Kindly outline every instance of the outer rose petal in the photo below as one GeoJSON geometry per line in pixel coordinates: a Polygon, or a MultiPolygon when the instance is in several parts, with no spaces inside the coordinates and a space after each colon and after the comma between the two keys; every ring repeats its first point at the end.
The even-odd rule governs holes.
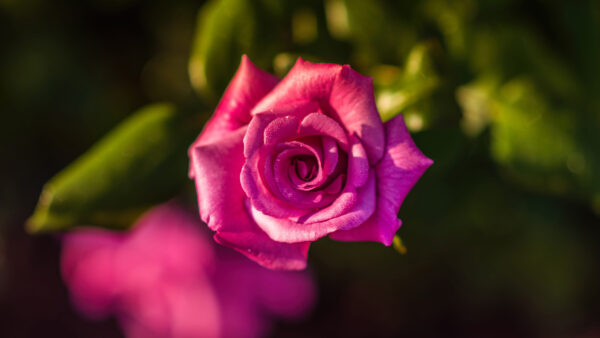
{"type": "Polygon", "coordinates": [[[246,196],[240,185],[240,172],[244,162],[243,151],[243,138],[247,127],[243,127],[223,137],[219,141],[194,147],[191,154],[191,168],[195,180],[201,219],[214,231],[220,231],[223,227],[227,228],[230,225],[249,223],[244,204],[246,196]]]}
{"type": "Polygon", "coordinates": [[[382,156],[384,147],[384,136],[382,122],[375,105],[372,82],[370,78],[356,72],[346,65],[326,64],[317,64],[305,61],[299,58],[296,64],[282,81],[269,93],[262,99],[252,111],[253,115],[290,103],[311,101],[318,102],[332,114],[334,118],[339,119],[350,135],[356,133],[366,149],[371,165],[375,164],[382,156]]]}
{"type": "Polygon", "coordinates": [[[377,241],[389,246],[392,242],[393,238],[401,223],[397,216],[400,207],[405,197],[425,171],[433,162],[421,153],[414,143],[404,123],[403,116],[399,115],[386,123],[387,144],[385,153],[383,158],[376,168],[377,180],[377,207],[375,213],[362,225],[356,228],[345,231],[338,231],[329,235],[332,239],[344,241],[377,241]]]}
{"type": "Polygon", "coordinates": [[[309,243],[286,244],[273,241],[259,228],[249,216],[245,207],[246,196],[240,184],[240,172],[244,162],[243,149],[243,138],[247,127],[242,127],[217,141],[195,147],[192,152],[192,170],[194,174],[198,196],[200,215],[202,219],[212,230],[216,231],[215,240],[224,245],[234,248],[262,265],[274,269],[301,269],[305,268],[309,243]]]}
{"type": "Polygon", "coordinates": [[[238,229],[241,231],[231,232],[217,232],[214,237],[217,242],[223,245],[233,248],[265,267],[276,270],[301,270],[305,268],[310,242],[290,243],[282,243],[274,241],[267,236],[256,224],[245,224],[237,228],[247,227],[249,229],[238,229]]]}
{"type": "Polygon", "coordinates": [[[200,135],[189,150],[190,158],[194,147],[203,143],[207,143],[219,138],[225,133],[236,130],[241,127],[247,125],[251,119],[250,112],[256,103],[261,99],[279,82],[278,78],[258,68],[244,54],[240,65],[234,77],[227,88],[211,119],[206,125],[200,135]]]}

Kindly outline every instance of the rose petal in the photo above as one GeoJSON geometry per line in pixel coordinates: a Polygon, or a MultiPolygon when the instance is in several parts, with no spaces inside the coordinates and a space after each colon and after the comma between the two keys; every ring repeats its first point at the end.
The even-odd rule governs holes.
{"type": "MultiPolygon", "coordinates": [[[[359,196],[363,190],[359,189],[367,182],[373,171],[368,165],[368,161],[359,140],[353,136],[351,137],[352,147],[352,152],[348,162],[348,166],[346,179],[346,183],[342,191],[331,204],[323,208],[301,216],[291,215],[287,217],[295,222],[306,223],[323,222],[330,219],[335,218],[345,213],[353,207],[357,201],[365,197],[359,196]]],[[[375,199],[374,194],[371,198],[375,199]]]]}
{"type": "Polygon", "coordinates": [[[382,156],[385,144],[383,126],[375,105],[372,82],[371,78],[359,74],[346,65],[342,66],[334,64],[317,64],[305,61],[300,58],[284,79],[270,92],[262,99],[252,111],[252,115],[286,104],[297,102],[318,102],[323,110],[333,118],[340,121],[350,135],[355,133],[364,145],[371,165],[375,164],[382,156]]]}
{"type": "Polygon", "coordinates": [[[300,121],[296,116],[289,116],[281,117],[277,118],[270,122],[265,128],[263,134],[263,145],[275,145],[279,143],[284,142],[296,136],[298,127],[300,121]]]}
{"type": "Polygon", "coordinates": [[[349,149],[348,140],[344,131],[340,124],[326,115],[321,113],[311,113],[304,117],[300,124],[298,132],[298,136],[327,136],[335,139],[342,148],[346,151],[349,149]]]}
{"type": "Polygon", "coordinates": [[[261,210],[263,210],[279,217],[299,216],[307,212],[282,201],[278,191],[272,191],[265,185],[269,184],[275,186],[277,185],[274,176],[269,175],[269,181],[263,181],[259,169],[257,168],[259,165],[257,160],[253,161],[247,160],[247,161],[242,168],[240,179],[243,190],[248,198],[261,210]]]}
{"type": "MultiPolygon", "coordinates": [[[[307,187],[318,184],[326,180],[321,178],[323,170],[319,170],[317,175],[312,181],[306,182],[295,176],[295,170],[289,165],[290,159],[304,152],[310,152],[303,148],[292,148],[283,151],[277,157],[274,163],[272,171],[265,171],[265,173],[270,173],[273,177],[271,178],[275,185],[281,196],[287,203],[307,209],[312,210],[323,207],[331,203],[335,198],[335,196],[329,195],[323,190],[315,190],[309,191],[307,187]],[[292,173],[291,178],[289,174],[290,170],[292,173]]],[[[315,156],[317,161],[317,166],[320,166],[319,154],[310,154],[315,156]]],[[[306,214],[306,209],[302,214],[306,214]]]]}
{"type": "Polygon", "coordinates": [[[322,137],[323,155],[323,171],[325,175],[331,175],[335,170],[338,163],[339,155],[337,143],[330,137],[325,136],[322,137]]]}
{"type": "Polygon", "coordinates": [[[319,63],[319,64],[307,62],[300,58],[282,81],[257,104],[251,113],[256,114],[273,109],[279,106],[299,102],[328,102],[332,87],[335,79],[341,71],[342,65],[319,63]]]}
{"type": "Polygon", "coordinates": [[[374,165],[382,158],[385,144],[383,125],[375,104],[374,98],[372,78],[359,74],[346,65],[342,67],[341,74],[337,77],[331,92],[330,101],[331,106],[335,109],[342,123],[350,134],[356,134],[366,150],[371,165],[374,165]]]}
{"type": "Polygon", "coordinates": [[[201,219],[214,231],[218,231],[222,228],[232,224],[247,223],[249,220],[243,204],[246,196],[240,185],[240,172],[244,162],[242,141],[247,127],[242,127],[236,131],[223,136],[219,141],[194,147],[192,152],[191,165],[195,180],[201,219]]]}
{"type": "Polygon", "coordinates": [[[348,161],[348,171],[347,175],[349,184],[351,184],[355,187],[360,187],[365,184],[369,175],[370,170],[369,161],[366,154],[365,150],[359,140],[353,135],[351,138],[351,147],[349,156],[348,161]]]}
{"type": "Polygon", "coordinates": [[[331,239],[343,241],[377,241],[389,246],[392,242],[393,238],[401,223],[397,216],[400,207],[405,197],[433,161],[423,155],[414,143],[406,127],[402,116],[399,115],[386,123],[386,134],[388,138],[386,152],[383,158],[376,168],[377,178],[377,208],[372,217],[359,227],[346,231],[340,231],[330,234],[331,239]]]}
{"type": "Polygon", "coordinates": [[[287,166],[294,157],[303,155],[312,157],[316,163],[317,174],[309,181],[304,180],[298,177],[293,169],[292,183],[296,183],[295,188],[301,190],[309,190],[320,187],[327,179],[327,177],[322,169],[323,164],[322,160],[323,154],[316,140],[304,140],[304,142],[294,141],[279,145],[277,149],[286,149],[277,154],[274,163],[273,161],[274,177],[275,181],[288,177],[288,168],[287,166]]]}
{"type": "Polygon", "coordinates": [[[325,192],[329,194],[336,194],[340,192],[342,188],[343,183],[345,179],[345,174],[341,174],[336,177],[328,187],[324,189],[325,192]]]}
{"type": "Polygon", "coordinates": [[[275,120],[282,118],[288,118],[293,120],[286,122],[282,122],[285,120],[278,120],[278,123],[291,124],[296,121],[292,118],[300,119],[309,114],[318,111],[319,107],[315,102],[304,102],[302,103],[296,103],[287,105],[283,105],[255,115],[250,122],[248,126],[248,131],[244,139],[244,154],[247,159],[258,153],[259,149],[264,146],[266,141],[272,143],[278,140],[282,140],[293,136],[297,133],[291,126],[287,126],[278,133],[273,129],[270,131],[268,137],[265,132],[266,128],[275,120]]]}
{"type": "Polygon", "coordinates": [[[251,119],[250,112],[256,103],[261,99],[279,82],[278,78],[257,68],[245,54],[242,58],[241,63],[234,77],[228,86],[211,119],[206,125],[195,144],[205,143],[210,142],[221,137],[225,133],[229,131],[233,131],[249,123],[251,119]]]}
{"type": "MultiPolygon", "coordinates": [[[[272,121],[278,118],[277,115],[269,114],[259,114],[253,118],[248,128],[249,128],[244,141],[245,145],[244,149],[247,157],[242,169],[240,178],[242,187],[246,195],[251,199],[253,204],[262,211],[277,217],[290,217],[294,216],[299,217],[307,212],[281,200],[280,195],[275,182],[276,175],[271,173],[270,158],[275,147],[288,147],[295,145],[308,149],[315,152],[314,157],[321,157],[309,144],[294,141],[276,145],[269,147],[264,146],[263,141],[262,133],[272,121]]],[[[310,105],[305,105],[305,108],[310,109],[310,105]]]]}
{"type": "Polygon", "coordinates": [[[240,184],[240,171],[244,160],[242,140],[247,127],[243,127],[224,137],[220,141],[196,147],[192,154],[192,167],[195,174],[201,220],[206,222],[211,229],[217,231],[214,237],[217,242],[235,249],[264,266],[274,269],[301,269],[305,267],[309,243],[288,244],[274,242],[252,221],[245,207],[246,196],[240,184]]]}
{"type": "Polygon", "coordinates": [[[351,200],[347,200],[350,205],[343,205],[337,204],[337,207],[344,208],[343,212],[337,212],[339,216],[319,222],[298,222],[288,219],[272,217],[261,212],[248,203],[248,207],[251,212],[253,218],[262,230],[263,229],[271,239],[278,242],[293,243],[310,241],[314,241],[331,233],[341,229],[349,229],[359,226],[373,214],[375,207],[375,177],[373,172],[364,186],[358,190],[351,200]]]}
{"type": "Polygon", "coordinates": [[[237,228],[241,231],[231,232],[224,231],[215,234],[214,239],[221,244],[233,248],[264,267],[277,270],[301,270],[305,268],[308,251],[310,244],[309,242],[300,242],[291,244],[276,242],[271,239],[253,223],[251,227],[246,224],[237,228]]]}

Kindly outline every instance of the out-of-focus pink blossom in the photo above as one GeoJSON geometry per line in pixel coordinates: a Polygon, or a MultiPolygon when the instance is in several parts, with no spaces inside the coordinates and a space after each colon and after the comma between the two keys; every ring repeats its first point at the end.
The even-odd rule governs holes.
{"type": "Polygon", "coordinates": [[[256,337],[265,334],[273,317],[293,319],[306,315],[315,301],[315,288],[308,273],[271,271],[245,259],[241,255],[214,247],[197,220],[172,203],[155,208],[142,217],[130,231],[125,233],[89,228],[76,231],[66,235],[63,240],[62,273],[76,307],[91,318],[104,318],[111,315],[116,316],[128,337],[256,337]]]}

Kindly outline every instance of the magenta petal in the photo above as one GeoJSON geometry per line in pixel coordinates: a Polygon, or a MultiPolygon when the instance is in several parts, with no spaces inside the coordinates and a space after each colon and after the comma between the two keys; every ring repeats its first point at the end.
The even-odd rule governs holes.
{"type": "Polygon", "coordinates": [[[203,143],[210,142],[221,137],[225,133],[229,131],[233,131],[249,123],[251,119],[250,112],[256,103],[266,95],[279,82],[278,78],[258,68],[244,54],[240,65],[235,75],[226,90],[210,121],[205,126],[196,143],[203,143]]]}
{"type": "Polygon", "coordinates": [[[342,66],[334,64],[328,64],[322,63],[318,64],[304,61],[303,59],[299,58],[294,66],[280,83],[268,94],[259,102],[252,112],[253,115],[259,113],[271,110],[279,106],[297,102],[325,102],[329,100],[329,96],[335,79],[341,71],[342,66]]]}
{"type": "Polygon", "coordinates": [[[284,79],[268,94],[261,100],[253,110],[252,114],[260,113],[291,102],[318,102],[322,107],[332,111],[327,111],[335,120],[339,120],[349,134],[356,133],[366,149],[370,163],[374,165],[382,156],[385,144],[383,126],[374,101],[373,87],[371,78],[359,74],[346,65],[342,66],[334,64],[317,64],[305,61],[299,58],[297,62],[284,79]]]}
{"type": "Polygon", "coordinates": [[[375,207],[375,180],[373,172],[364,186],[358,189],[356,194],[347,193],[348,199],[344,195],[337,199],[334,207],[344,209],[342,210],[328,210],[329,213],[339,215],[322,221],[312,222],[309,216],[307,221],[303,222],[297,222],[289,219],[281,218],[276,218],[265,214],[250,205],[249,206],[252,216],[261,229],[265,231],[269,237],[278,242],[293,243],[309,241],[314,241],[331,233],[341,229],[349,229],[359,226],[373,214],[375,207]],[[339,203],[344,200],[347,203],[339,203]]]}
{"type": "Polygon", "coordinates": [[[308,114],[316,112],[319,108],[317,104],[313,102],[303,102],[301,103],[294,103],[286,105],[282,105],[272,109],[267,112],[262,112],[254,116],[248,126],[248,131],[244,139],[244,155],[248,158],[258,153],[258,150],[267,142],[271,143],[294,135],[296,131],[288,125],[294,123],[290,121],[285,122],[281,121],[276,123],[286,124],[285,128],[281,130],[281,134],[275,133],[276,129],[274,126],[267,136],[266,129],[274,120],[285,119],[301,119],[308,114]]]}
{"type": "Polygon", "coordinates": [[[213,249],[205,238],[198,235],[199,220],[174,203],[169,203],[153,208],[139,219],[131,230],[125,244],[126,254],[119,256],[119,261],[117,265],[123,267],[122,275],[132,274],[131,266],[135,266],[141,269],[150,262],[152,266],[163,266],[169,268],[171,276],[184,276],[201,272],[203,268],[213,263],[214,259],[213,249]],[[161,245],[149,245],[149,243],[161,245]]]}
{"type": "Polygon", "coordinates": [[[105,317],[114,310],[114,305],[118,291],[118,278],[114,267],[117,261],[116,252],[123,240],[120,236],[106,230],[91,228],[85,228],[69,234],[63,237],[63,246],[61,264],[62,276],[71,291],[73,302],[90,317],[99,318],[105,317]]]}
{"type": "Polygon", "coordinates": [[[250,222],[244,206],[245,194],[240,184],[240,172],[244,162],[242,141],[247,127],[242,127],[236,131],[223,136],[220,140],[213,143],[200,145],[192,149],[191,166],[196,185],[200,215],[201,219],[214,231],[219,231],[223,228],[229,229],[237,224],[244,224],[250,222]]]}
{"type": "Polygon", "coordinates": [[[137,338],[154,337],[221,337],[222,318],[219,309],[220,305],[212,286],[209,282],[196,275],[197,280],[186,282],[166,282],[154,285],[145,285],[146,289],[139,289],[140,294],[137,298],[137,302],[127,309],[126,313],[120,315],[120,321],[127,337],[137,338]]]}
{"type": "MultiPolygon", "coordinates": [[[[351,210],[359,200],[365,200],[364,192],[368,192],[374,207],[375,203],[375,192],[368,187],[366,189],[362,189],[369,179],[375,177],[374,170],[368,166],[368,161],[364,149],[357,138],[353,136],[351,139],[351,153],[348,162],[346,181],[344,188],[330,205],[309,214],[304,214],[300,217],[291,214],[287,217],[294,221],[302,223],[308,223],[323,222],[337,217],[351,210]]],[[[354,227],[359,224],[352,223],[354,227]]],[[[256,208],[263,212],[262,208],[256,208]]]]}
{"type": "Polygon", "coordinates": [[[223,245],[233,248],[264,267],[277,270],[301,270],[305,268],[308,251],[310,244],[309,242],[301,242],[292,244],[276,242],[271,239],[253,224],[252,227],[248,227],[247,232],[242,231],[230,232],[218,232],[214,237],[217,242],[223,245]]]}
{"type": "Polygon", "coordinates": [[[256,206],[261,210],[268,212],[279,217],[285,217],[291,215],[299,216],[305,213],[304,210],[296,208],[288,203],[282,202],[278,196],[266,186],[267,182],[275,187],[277,184],[274,177],[270,177],[269,181],[263,181],[259,172],[258,165],[258,159],[253,160],[255,161],[248,160],[242,169],[240,180],[247,197],[251,199],[256,206]]]}
{"type": "Polygon", "coordinates": [[[345,175],[341,174],[335,178],[330,185],[325,188],[324,191],[328,194],[336,194],[340,192],[342,188],[343,180],[345,179],[345,175]]]}
{"type": "Polygon", "coordinates": [[[265,128],[263,134],[264,139],[263,141],[265,145],[275,145],[279,143],[283,142],[295,136],[300,120],[294,116],[288,116],[290,115],[283,117],[277,118],[270,122],[265,128]]]}
{"type": "Polygon", "coordinates": [[[322,136],[328,136],[338,141],[343,150],[348,150],[348,140],[344,131],[340,124],[331,118],[321,113],[310,113],[301,121],[298,133],[301,136],[311,136],[315,135],[322,136]]]}
{"type": "Polygon", "coordinates": [[[370,170],[369,161],[365,150],[359,140],[353,136],[351,139],[351,147],[348,162],[349,160],[348,169],[348,182],[355,187],[360,187],[364,185],[369,175],[370,170]]]}
{"type": "Polygon", "coordinates": [[[332,138],[325,136],[322,137],[323,149],[323,170],[324,174],[328,176],[333,173],[338,163],[339,155],[338,147],[336,142],[332,138]]]}
{"type": "MultiPolygon", "coordinates": [[[[318,190],[309,191],[303,185],[310,185],[315,182],[323,181],[325,178],[320,170],[316,178],[309,182],[303,181],[296,176],[296,170],[289,165],[291,156],[292,158],[297,154],[305,152],[311,152],[301,148],[291,148],[281,152],[277,157],[273,166],[274,170],[264,171],[273,175],[272,180],[274,185],[286,202],[297,207],[301,207],[310,210],[328,205],[332,202],[335,196],[327,195],[324,191],[318,190]]],[[[315,154],[317,167],[321,163],[319,157],[315,154]]],[[[281,217],[289,217],[293,214],[289,213],[281,217]]],[[[267,210],[269,215],[274,210],[267,210]]],[[[304,210],[304,214],[308,211],[304,210]]]]}
{"type": "Polygon", "coordinates": [[[383,158],[376,168],[377,178],[377,208],[375,214],[361,226],[347,231],[339,231],[329,235],[333,239],[344,241],[376,241],[387,245],[391,245],[394,236],[401,223],[397,216],[400,207],[405,197],[433,161],[423,155],[414,143],[406,127],[402,116],[399,115],[386,123],[386,134],[388,138],[386,151],[383,158]]]}
{"type": "MultiPolygon", "coordinates": [[[[274,147],[283,144],[266,146],[263,141],[278,137],[276,135],[266,136],[265,131],[272,122],[282,121],[286,125],[285,130],[288,130],[287,123],[293,123],[296,118],[291,116],[287,119],[280,120],[282,116],[275,110],[271,113],[257,114],[252,120],[248,127],[248,130],[244,139],[244,153],[246,160],[242,168],[239,180],[245,193],[261,211],[266,212],[281,217],[285,217],[291,215],[301,216],[305,211],[281,201],[276,194],[273,174],[267,177],[261,175],[265,161],[274,147]]],[[[315,104],[301,104],[292,106],[297,108],[292,111],[299,116],[305,116],[317,108],[315,104]]],[[[285,112],[288,108],[283,108],[285,112]]]]}
{"type": "Polygon", "coordinates": [[[340,75],[337,77],[331,92],[330,101],[331,107],[336,110],[339,118],[350,134],[356,134],[365,148],[371,165],[374,165],[382,157],[385,145],[384,130],[381,120],[374,101],[372,78],[360,74],[353,70],[348,66],[343,66],[340,75]]]}
{"type": "Polygon", "coordinates": [[[244,161],[242,141],[246,128],[244,127],[224,137],[218,142],[200,146],[195,148],[192,154],[192,167],[195,172],[195,176],[201,218],[208,224],[210,228],[216,231],[215,240],[220,243],[235,249],[264,266],[274,269],[298,270],[305,267],[309,243],[291,244],[273,242],[250,218],[245,207],[246,196],[240,184],[240,171],[244,161]]]}

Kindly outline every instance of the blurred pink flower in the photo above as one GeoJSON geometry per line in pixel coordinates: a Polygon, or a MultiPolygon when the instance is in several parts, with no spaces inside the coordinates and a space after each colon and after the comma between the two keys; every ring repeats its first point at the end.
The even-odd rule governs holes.
{"type": "Polygon", "coordinates": [[[62,273],[76,307],[90,318],[102,318],[112,315],[116,316],[128,337],[256,337],[267,333],[271,317],[294,319],[307,314],[315,301],[315,288],[308,273],[271,271],[245,259],[241,255],[214,247],[202,231],[200,222],[173,204],[166,204],[155,208],[142,217],[129,232],[117,232],[99,229],[87,228],[66,235],[63,240],[62,273]]]}

